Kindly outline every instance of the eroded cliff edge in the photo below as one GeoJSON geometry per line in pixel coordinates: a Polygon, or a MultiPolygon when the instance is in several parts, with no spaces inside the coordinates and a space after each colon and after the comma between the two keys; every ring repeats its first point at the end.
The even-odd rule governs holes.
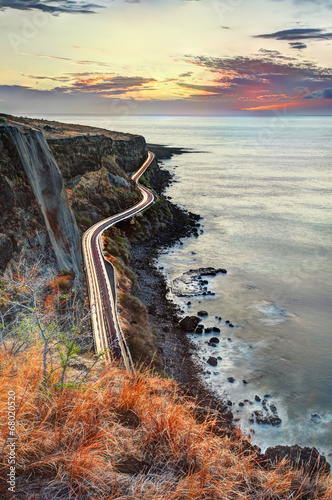
{"type": "Polygon", "coordinates": [[[72,125],[67,126],[63,124],[2,115],[0,127],[0,271],[3,271],[12,257],[17,259],[22,256],[29,261],[40,257],[56,263],[59,270],[71,272],[79,283],[81,279],[81,261],[80,234],[93,223],[114,213],[137,199],[138,194],[134,185],[126,174],[136,170],[147,156],[147,147],[143,137],[72,125]]]}

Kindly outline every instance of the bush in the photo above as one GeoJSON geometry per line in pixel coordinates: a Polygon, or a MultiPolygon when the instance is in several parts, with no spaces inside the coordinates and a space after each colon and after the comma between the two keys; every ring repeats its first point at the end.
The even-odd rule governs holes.
{"type": "Polygon", "coordinates": [[[90,218],[84,217],[81,220],[82,224],[84,224],[87,228],[91,227],[92,223],[92,220],[90,218]]]}

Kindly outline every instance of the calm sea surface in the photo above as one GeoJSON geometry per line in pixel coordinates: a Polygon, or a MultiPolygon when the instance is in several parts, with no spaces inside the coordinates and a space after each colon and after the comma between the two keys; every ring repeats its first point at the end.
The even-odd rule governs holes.
{"type": "Polygon", "coordinates": [[[188,298],[182,299],[171,293],[171,297],[187,313],[194,314],[202,308],[210,314],[203,322],[205,326],[218,326],[221,330],[219,344],[213,349],[206,342],[212,334],[190,336],[198,348],[196,357],[204,369],[203,377],[210,388],[234,403],[233,412],[245,432],[252,428],[253,440],[262,447],[277,444],[315,445],[326,453],[330,451],[332,431],[332,275],[331,271],[332,221],[332,117],[272,117],[268,118],[154,117],[120,116],[116,117],[60,116],[59,121],[84,124],[144,135],[148,142],[191,148],[194,152],[175,157],[164,164],[175,176],[176,182],[166,192],[176,203],[202,216],[204,232],[197,238],[192,237],[160,256],[159,265],[163,267],[172,290],[174,281],[190,269],[210,266],[227,268],[228,274],[209,278],[208,290],[216,294],[210,297],[190,297],[191,306],[187,306],[188,298]],[[266,401],[275,405],[283,424],[279,427],[248,422],[252,412],[263,408],[254,398],[270,394],[266,401]],[[222,357],[215,369],[205,363],[210,355],[222,357]],[[232,330],[224,320],[230,320],[235,326],[232,330]],[[234,376],[234,384],[226,379],[234,376]],[[246,400],[244,407],[237,405],[246,400]]]}

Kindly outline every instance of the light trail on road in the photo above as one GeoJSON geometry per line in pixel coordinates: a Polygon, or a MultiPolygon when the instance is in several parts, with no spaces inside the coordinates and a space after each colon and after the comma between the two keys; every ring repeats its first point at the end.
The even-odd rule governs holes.
{"type": "Polygon", "coordinates": [[[154,203],[157,197],[138,182],[140,177],[145,171],[154,159],[154,153],[148,152],[148,157],[138,171],[131,177],[136,183],[142,194],[142,199],[132,207],[120,213],[98,222],[85,232],[82,239],[82,245],[84,261],[84,265],[87,281],[91,312],[95,349],[97,354],[105,352],[104,359],[108,361],[116,359],[122,359],[128,372],[134,371],[133,361],[123,332],[119,321],[117,307],[117,298],[114,266],[106,260],[103,252],[102,235],[106,230],[117,223],[140,213],[154,203]]]}

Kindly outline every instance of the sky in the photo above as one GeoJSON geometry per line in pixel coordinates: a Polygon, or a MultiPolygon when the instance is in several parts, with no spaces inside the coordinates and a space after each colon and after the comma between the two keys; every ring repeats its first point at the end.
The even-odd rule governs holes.
{"type": "Polygon", "coordinates": [[[0,0],[0,57],[2,63],[0,77],[0,111],[4,113],[23,114],[119,114],[252,115],[279,113],[325,115],[332,115],[332,0],[0,0]]]}

